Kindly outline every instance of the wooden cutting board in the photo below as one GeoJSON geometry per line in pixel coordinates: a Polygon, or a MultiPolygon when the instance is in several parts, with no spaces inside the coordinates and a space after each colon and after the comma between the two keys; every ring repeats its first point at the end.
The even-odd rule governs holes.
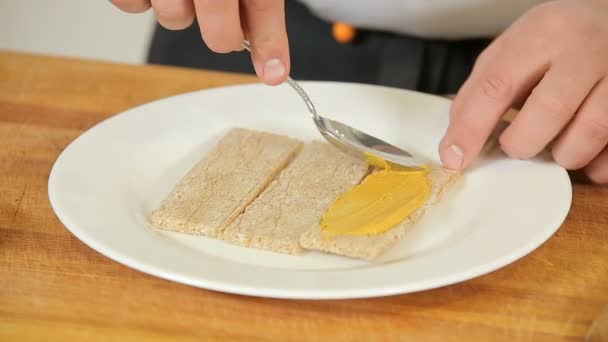
{"type": "Polygon", "coordinates": [[[334,301],[294,301],[254,298],[218,293],[190,287],[155,278],[123,266],[93,251],[69,233],[56,218],[50,207],[47,195],[47,180],[51,166],[62,150],[81,133],[100,121],[135,105],[178,93],[231,84],[257,82],[250,76],[153,66],[133,66],[5,52],[0,52],[0,341],[128,340],[144,341],[259,340],[297,341],[316,340],[346,341],[393,340],[540,341],[581,340],[608,302],[608,188],[575,182],[572,209],[566,221],[554,237],[528,256],[496,272],[452,286],[413,294],[373,299],[334,301]]]}

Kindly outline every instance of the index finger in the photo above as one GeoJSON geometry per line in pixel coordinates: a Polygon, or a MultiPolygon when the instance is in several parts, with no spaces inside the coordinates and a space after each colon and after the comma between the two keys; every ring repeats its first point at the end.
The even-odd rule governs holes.
{"type": "Polygon", "coordinates": [[[502,40],[497,40],[480,56],[470,76],[458,93],[452,105],[450,115],[450,123],[440,145],[440,154],[442,163],[446,168],[455,169],[461,169],[467,167],[477,156],[496,125],[501,118],[518,98],[528,91],[537,83],[548,68],[548,59],[537,49],[524,49],[522,45],[515,47],[502,40]],[[527,55],[520,51],[528,51],[527,55]]]}

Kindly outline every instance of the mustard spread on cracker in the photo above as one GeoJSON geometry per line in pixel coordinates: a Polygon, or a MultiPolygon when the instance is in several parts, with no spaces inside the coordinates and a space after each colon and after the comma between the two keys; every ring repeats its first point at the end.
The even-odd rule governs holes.
{"type": "Polygon", "coordinates": [[[413,170],[390,163],[381,158],[368,154],[368,163],[380,169],[367,176],[361,183],[337,198],[323,216],[321,222],[321,230],[326,236],[343,235],[353,235],[357,236],[374,235],[385,232],[397,226],[426,202],[431,192],[432,186],[428,176],[428,169],[422,170],[413,170]]]}

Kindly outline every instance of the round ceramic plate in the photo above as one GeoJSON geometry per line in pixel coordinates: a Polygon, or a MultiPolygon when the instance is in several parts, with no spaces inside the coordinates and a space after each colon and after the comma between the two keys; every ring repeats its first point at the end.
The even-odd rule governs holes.
{"type": "MultiPolygon", "coordinates": [[[[284,134],[303,139],[320,139],[305,106],[294,92],[286,86],[247,85],[221,88],[191,93],[165,99],[134,108],[100,123],[75,140],[58,158],[50,174],[49,193],[52,206],[62,223],[80,240],[109,258],[143,272],[180,283],[229,293],[282,298],[317,299],[366,297],[399,294],[445,286],[491,272],[524,256],[546,241],[560,226],[568,213],[571,202],[571,184],[564,169],[542,157],[531,161],[510,160],[496,150],[485,155],[463,175],[458,185],[413,228],[402,241],[379,259],[371,263],[315,252],[292,256],[234,246],[213,239],[154,230],[149,224],[149,215],[177,182],[229,128],[236,126],[284,134]]],[[[366,85],[322,82],[302,82],[323,115],[345,122],[424,157],[438,161],[437,145],[447,125],[450,102],[442,98],[403,90],[366,85]]]]}

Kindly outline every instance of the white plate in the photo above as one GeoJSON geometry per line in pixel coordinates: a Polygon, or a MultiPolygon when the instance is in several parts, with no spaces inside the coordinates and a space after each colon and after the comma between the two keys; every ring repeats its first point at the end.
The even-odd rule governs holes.
{"type": "MultiPolygon", "coordinates": [[[[281,133],[305,139],[319,138],[304,105],[293,91],[285,86],[246,85],[214,89],[177,96],[137,107],[102,122],[75,140],[56,161],[49,178],[49,194],[52,206],[62,223],[83,242],[108,257],[140,271],[177,282],[224,292],[269,297],[315,299],[368,297],[406,293],[438,287],[466,280],[493,271],[522,257],[539,246],[557,230],[567,215],[571,202],[571,186],[566,170],[546,160],[520,161],[508,159],[498,152],[483,158],[463,176],[462,182],[411,231],[403,241],[376,262],[370,263],[313,252],[300,256],[290,256],[233,246],[207,238],[157,231],[149,226],[147,217],[180,178],[229,127],[238,126],[281,133]]],[[[442,98],[392,88],[342,83],[304,82],[304,86],[321,112],[427,157],[438,160],[437,145],[446,127],[450,102],[442,98]]]]}

